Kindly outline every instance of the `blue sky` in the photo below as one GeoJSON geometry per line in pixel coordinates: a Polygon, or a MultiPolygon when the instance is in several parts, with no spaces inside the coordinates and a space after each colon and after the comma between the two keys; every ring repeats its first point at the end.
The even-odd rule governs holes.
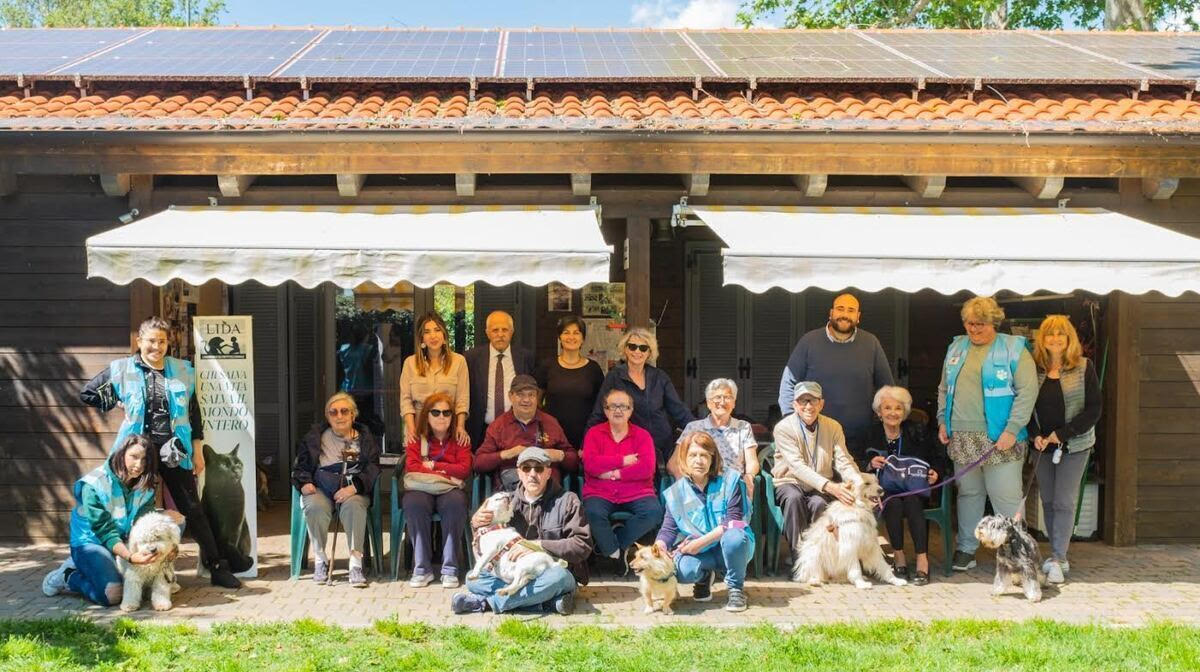
{"type": "Polygon", "coordinates": [[[221,24],[258,25],[337,25],[415,27],[526,27],[533,26],[556,27],[684,27],[704,28],[732,26],[739,0],[490,0],[437,0],[388,2],[377,0],[226,0],[227,10],[221,17],[221,24]]]}

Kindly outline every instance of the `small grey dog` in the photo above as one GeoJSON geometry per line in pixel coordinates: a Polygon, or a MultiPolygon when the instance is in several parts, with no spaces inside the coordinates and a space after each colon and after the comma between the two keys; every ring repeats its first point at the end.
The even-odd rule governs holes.
{"type": "Polygon", "coordinates": [[[1034,603],[1042,599],[1042,588],[1046,583],[1046,578],[1041,569],[1041,561],[1038,547],[1020,519],[998,515],[982,517],[975,530],[975,536],[984,546],[996,550],[996,571],[992,594],[999,597],[1011,584],[1020,585],[1026,598],[1034,603]]]}

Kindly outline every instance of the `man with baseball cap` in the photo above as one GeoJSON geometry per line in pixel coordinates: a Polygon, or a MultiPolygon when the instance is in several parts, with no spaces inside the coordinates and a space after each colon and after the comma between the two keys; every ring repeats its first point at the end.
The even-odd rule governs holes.
{"type": "Polygon", "coordinates": [[[539,390],[536,380],[531,375],[521,374],[514,377],[508,391],[511,408],[495,419],[488,427],[483,441],[476,451],[474,463],[475,473],[491,475],[494,489],[501,487],[502,481],[515,484],[514,471],[518,465],[517,458],[526,448],[535,446],[543,449],[550,459],[551,479],[560,484],[563,473],[574,473],[578,468],[578,454],[576,448],[571,446],[557,420],[538,408],[539,390]],[[510,472],[502,479],[504,471],[510,472]]]}
{"type": "Polygon", "coordinates": [[[854,500],[848,489],[832,480],[835,470],[842,482],[859,477],[860,473],[847,448],[842,426],[835,420],[820,413],[824,406],[823,392],[820,384],[812,381],[802,381],[795,384],[792,396],[793,413],[783,418],[774,428],[775,458],[772,474],[775,484],[775,498],[784,516],[784,533],[792,549],[793,563],[801,534],[813,520],[820,516],[829,502],[836,498],[850,505],[854,500]]]}
{"type": "MultiPolygon", "coordinates": [[[[456,593],[451,600],[452,611],[459,614],[492,611],[499,613],[517,610],[531,610],[569,615],[574,610],[574,593],[578,585],[586,585],[588,581],[587,562],[593,547],[590,529],[579,498],[549,478],[553,462],[548,450],[534,445],[522,449],[515,459],[519,484],[515,492],[514,513],[509,525],[527,540],[536,541],[541,548],[555,558],[567,561],[568,569],[555,564],[514,594],[506,596],[495,594],[508,583],[485,569],[478,578],[467,582],[468,592],[456,593]]],[[[493,512],[480,510],[471,518],[471,525],[475,530],[492,524],[493,512]]],[[[532,550],[517,544],[508,553],[512,559],[532,550]]]]}

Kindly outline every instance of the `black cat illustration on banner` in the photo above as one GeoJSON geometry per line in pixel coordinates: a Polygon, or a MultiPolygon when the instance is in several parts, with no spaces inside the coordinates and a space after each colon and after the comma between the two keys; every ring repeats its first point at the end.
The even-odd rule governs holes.
{"type": "Polygon", "coordinates": [[[249,570],[253,565],[250,534],[245,512],[245,491],[242,483],[243,464],[238,454],[239,444],[226,454],[219,454],[211,445],[203,444],[205,464],[202,506],[211,524],[221,555],[229,560],[233,572],[238,573],[249,570]]]}

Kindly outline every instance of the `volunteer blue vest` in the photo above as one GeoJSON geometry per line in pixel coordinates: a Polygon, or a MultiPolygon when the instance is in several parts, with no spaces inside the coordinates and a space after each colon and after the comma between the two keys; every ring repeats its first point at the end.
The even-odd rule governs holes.
{"type": "MultiPolygon", "coordinates": [[[[125,417],[118,431],[116,439],[110,449],[110,454],[118,449],[129,435],[145,434],[146,389],[145,376],[134,356],[113,361],[110,365],[110,379],[117,396],[124,406],[125,417]]],[[[191,396],[194,392],[194,372],[191,364],[186,361],[166,356],[164,372],[169,412],[173,434],[182,442],[185,457],[179,467],[188,470],[192,469],[192,433],[189,416],[189,407],[191,396]]]]}
{"type": "Polygon", "coordinates": [[[117,477],[106,460],[103,464],[82,477],[75,483],[73,491],[76,499],[76,505],[72,510],[70,518],[70,546],[76,547],[88,544],[102,545],[94,532],[91,523],[82,513],[83,491],[85,487],[91,488],[99,498],[119,528],[123,540],[127,540],[131,528],[134,522],[133,517],[149,501],[153,499],[155,492],[151,489],[130,491],[117,477]]]}
{"type": "MultiPolygon", "coordinates": [[[[666,507],[671,514],[679,530],[690,537],[697,538],[703,536],[717,527],[725,515],[729,499],[738,488],[742,488],[743,509],[745,513],[743,519],[747,524],[744,531],[752,547],[755,542],[753,532],[749,525],[752,512],[741,475],[733,471],[727,471],[718,479],[709,481],[705,490],[705,501],[700,501],[688,477],[681,477],[664,492],[666,507]]],[[[716,546],[718,542],[713,542],[700,551],[704,552],[716,546]]]]}
{"type": "MultiPolygon", "coordinates": [[[[1021,355],[1026,349],[1026,338],[1005,334],[997,334],[981,366],[981,379],[983,390],[984,412],[990,441],[996,441],[1005,430],[1016,393],[1014,381],[1021,355]]],[[[951,420],[956,380],[965,362],[970,343],[966,334],[955,337],[947,352],[944,367],[947,388],[945,420],[947,434],[952,433],[951,420]]],[[[1022,441],[1027,439],[1027,429],[1022,425],[1016,439],[1022,441]]]]}

